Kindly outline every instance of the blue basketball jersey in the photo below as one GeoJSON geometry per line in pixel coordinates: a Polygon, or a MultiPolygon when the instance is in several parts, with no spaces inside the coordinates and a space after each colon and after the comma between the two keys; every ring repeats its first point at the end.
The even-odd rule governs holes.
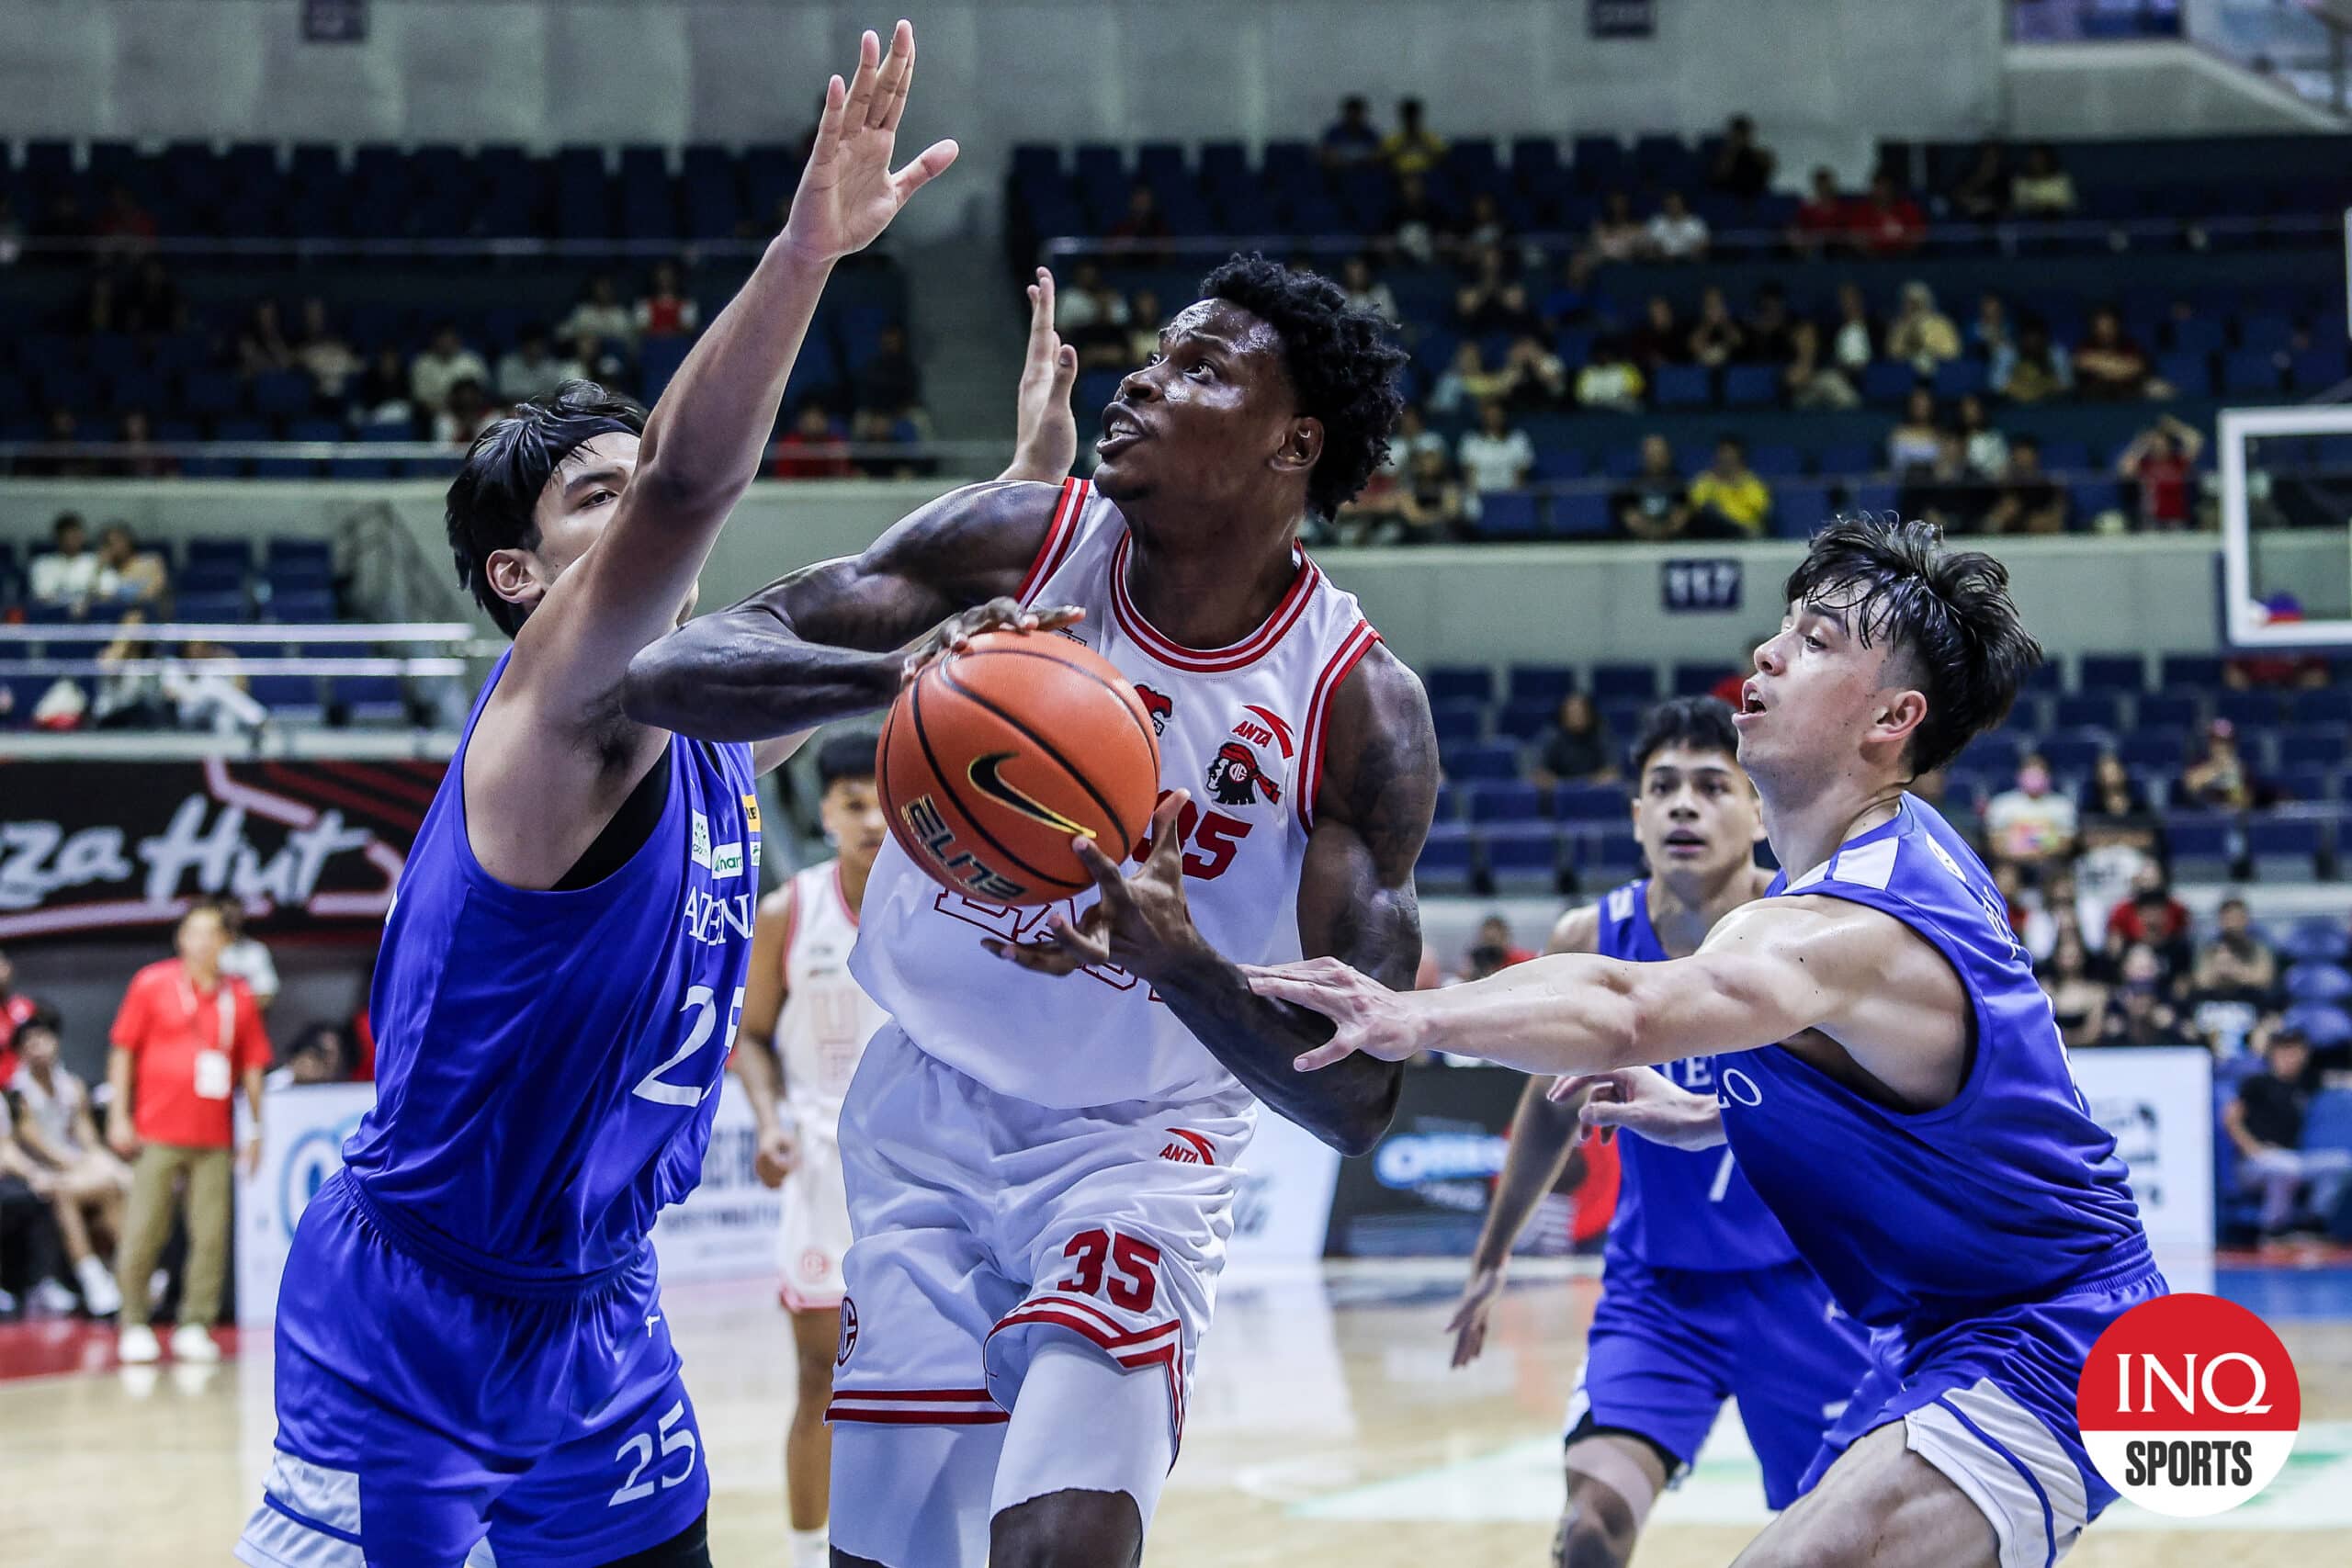
{"type": "MultiPolygon", "coordinates": [[[[1730,1146],[1694,1151],[1673,1148],[1630,1134],[1617,1137],[1623,1179],[1606,1246],[1608,1258],[1628,1258],[1654,1268],[1713,1271],[1771,1268],[1795,1258],[1796,1248],[1744,1175],[1730,1146]]],[[[1635,962],[1664,962],[1668,956],[1650,922],[1646,880],[1629,883],[1603,896],[1597,950],[1604,956],[1635,962]]],[[[1712,1096],[1717,1092],[1713,1056],[1698,1055],[1664,1064],[1657,1069],[1686,1089],[1712,1096]]]]}
{"type": "Polygon", "coordinates": [[[659,1210],[696,1184],[743,998],[759,880],[760,830],[749,747],[671,739],[666,798],[653,831],[621,867],[584,890],[519,891],[486,873],[469,845],[463,789],[465,750],[510,654],[490,674],[400,877],[374,977],[370,1005],[378,1048],[378,1099],[345,1150],[353,1186],[366,1210],[410,1250],[464,1272],[512,1284],[576,1285],[624,1268],[639,1252],[659,1210]]]}
{"type": "Polygon", "coordinates": [[[1767,894],[1838,897],[1887,913],[1932,943],[1955,970],[1973,1008],[1973,1047],[1965,1082],[1946,1106],[1915,1115],[1874,1104],[1778,1044],[1718,1059],[1717,1087],[1727,1133],[1743,1169],[1847,1313],[1875,1328],[1903,1326],[1914,1341],[1935,1325],[2058,1295],[2151,1264],[2138,1212],[2112,1137],[2088,1115],[2051,1010],[1984,864],[1934,809],[1905,795],[1893,820],[1844,842],[1827,863],[1793,877],[1777,876],[1767,894]]]}

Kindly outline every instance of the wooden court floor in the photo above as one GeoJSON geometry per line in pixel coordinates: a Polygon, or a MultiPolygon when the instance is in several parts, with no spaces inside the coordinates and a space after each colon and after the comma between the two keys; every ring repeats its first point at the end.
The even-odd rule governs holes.
{"type": "MultiPolygon", "coordinates": [[[[1299,1568],[1413,1568],[1457,1562],[1541,1568],[1558,1501],[1556,1430],[1597,1287],[1590,1280],[1532,1268],[1506,1298],[1482,1361],[1452,1372],[1443,1326],[1460,1275],[1453,1266],[1363,1265],[1278,1282],[1233,1282],[1205,1347],[1183,1453],[1161,1506],[1146,1563],[1299,1568]]],[[[0,1564],[19,1568],[231,1562],[228,1548],[255,1498],[271,1432],[267,1336],[251,1336],[220,1368],[113,1369],[107,1337],[62,1325],[0,1327],[0,1564]]],[[[2338,1568],[2352,1561],[2352,1270],[2334,1270],[2252,1300],[2283,1335],[2302,1378],[2306,1426],[2294,1461],[2262,1498],[2215,1523],[2165,1521],[2118,1504],[2067,1561],[2089,1568],[2199,1568],[2226,1563],[2338,1568]]],[[[785,1562],[779,1453],[793,1375],[785,1325],[763,1285],[680,1287],[665,1302],[688,1366],[714,1481],[713,1557],[721,1568],[780,1568],[785,1562]]],[[[1663,1501],[1635,1561],[1640,1568],[1708,1568],[1726,1562],[1766,1519],[1752,1459],[1727,1419],[1682,1487],[1663,1501]]]]}

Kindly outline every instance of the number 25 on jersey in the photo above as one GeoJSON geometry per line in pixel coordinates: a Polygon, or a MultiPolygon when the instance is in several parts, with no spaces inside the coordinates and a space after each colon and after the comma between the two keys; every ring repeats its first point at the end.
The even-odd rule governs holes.
{"type": "Polygon", "coordinates": [[[717,1088],[723,1076],[723,1063],[731,1050],[742,1011],[746,991],[741,986],[735,989],[726,1020],[725,1037],[719,1048],[722,1071],[707,1083],[680,1082],[663,1076],[700,1052],[711,1040],[718,1025],[716,992],[707,986],[692,986],[681,1012],[695,1014],[683,1043],[634,1086],[633,1095],[660,1104],[694,1108],[717,1088]]]}

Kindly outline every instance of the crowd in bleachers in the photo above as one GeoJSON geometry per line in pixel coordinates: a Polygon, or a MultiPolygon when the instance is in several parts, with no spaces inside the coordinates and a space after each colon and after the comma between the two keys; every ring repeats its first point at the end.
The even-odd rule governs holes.
{"type": "Polygon", "coordinates": [[[1774,189],[1776,158],[1744,117],[1694,148],[1676,137],[1577,138],[1568,161],[1549,139],[1444,141],[1409,101],[1385,133],[1356,97],[1318,142],[1268,142],[1254,167],[1239,144],[1097,146],[1017,149],[1007,199],[1017,253],[1060,234],[1078,258],[1061,324],[1086,343],[1080,407],[1108,400],[1134,335],[1185,282],[1175,253],[1204,255],[1243,235],[1334,271],[1355,301],[1396,323],[1414,356],[1408,387],[1419,418],[1337,537],[1348,540],[1800,535],[1841,504],[1934,514],[1958,533],[2188,527],[2208,513],[2204,438],[2216,397],[2257,402],[2330,389],[2351,374],[2332,226],[2348,188],[2338,140],[2246,140],[2133,164],[2101,147],[1888,148],[1865,193],[1847,192],[1822,168],[1803,198],[1774,189]]]}

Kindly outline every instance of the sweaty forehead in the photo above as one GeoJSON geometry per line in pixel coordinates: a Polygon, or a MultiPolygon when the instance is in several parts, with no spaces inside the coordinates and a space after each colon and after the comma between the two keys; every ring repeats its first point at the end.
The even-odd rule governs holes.
{"type": "Polygon", "coordinates": [[[1223,299],[1205,299],[1190,304],[1170,319],[1163,332],[1168,342],[1185,335],[1215,340],[1241,354],[1262,353],[1279,358],[1283,351],[1280,334],[1270,323],[1236,303],[1223,299]]]}

